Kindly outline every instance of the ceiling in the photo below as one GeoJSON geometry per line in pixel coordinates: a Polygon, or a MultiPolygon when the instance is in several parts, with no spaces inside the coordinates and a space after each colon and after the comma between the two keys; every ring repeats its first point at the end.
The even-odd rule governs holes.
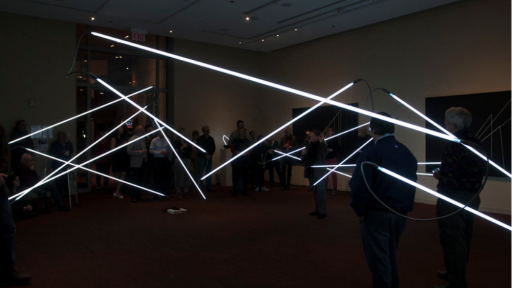
{"type": "Polygon", "coordinates": [[[125,30],[140,29],[152,34],[263,52],[268,52],[349,30],[462,0],[286,0],[144,0],[1,0],[0,11],[52,19],[76,23],[83,23],[125,30]]]}

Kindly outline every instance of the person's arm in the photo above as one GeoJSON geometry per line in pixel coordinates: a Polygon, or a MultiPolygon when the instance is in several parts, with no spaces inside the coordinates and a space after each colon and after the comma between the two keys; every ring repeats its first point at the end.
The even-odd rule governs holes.
{"type": "MultiPolygon", "coordinates": [[[[351,195],[352,201],[350,204],[351,208],[353,209],[357,216],[362,217],[366,212],[366,207],[369,200],[369,192],[364,181],[361,170],[361,163],[365,161],[371,161],[365,153],[359,157],[354,172],[350,181],[349,186],[351,190],[351,195]]],[[[373,183],[373,167],[369,165],[364,165],[364,174],[369,186],[372,187],[373,183]]]]}

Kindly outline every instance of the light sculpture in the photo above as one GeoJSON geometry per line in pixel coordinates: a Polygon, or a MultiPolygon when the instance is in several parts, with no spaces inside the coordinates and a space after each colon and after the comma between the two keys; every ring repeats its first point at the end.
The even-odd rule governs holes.
{"type": "MultiPolygon", "coordinates": [[[[328,99],[325,99],[319,96],[288,87],[268,81],[212,65],[173,54],[133,43],[120,39],[95,32],[91,32],[92,35],[120,43],[158,54],[199,66],[244,79],[281,90],[322,102],[329,104],[368,116],[379,119],[412,129],[417,131],[436,136],[440,138],[456,142],[460,142],[460,140],[454,136],[450,136],[428,129],[402,121],[371,112],[342,103],[328,99]]],[[[223,164],[231,163],[229,161],[223,164]]]]}
{"type": "MultiPolygon", "coordinates": [[[[436,123],[425,115],[418,111],[395,95],[386,90],[383,90],[386,92],[392,97],[401,103],[415,113],[420,116],[424,119],[429,122],[442,131],[446,133],[446,135],[457,138],[454,135],[436,123]]],[[[460,143],[479,157],[487,162],[487,157],[472,147],[466,144],[462,143],[459,138],[459,141],[455,141],[460,143]]],[[[494,162],[489,159],[489,163],[506,175],[510,178],[512,178],[512,174],[501,167],[494,162]]]]}
{"type": "Polygon", "coordinates": [[[483,218],[511,231],[512,227],[491,217],[480,212],[472,208],[466,206],[452,199],[434,191],[428,188],[406,178],[387,169],[380,166],[376,165],[377,169],[385,173],[420,189],[454,205],[461,208],[464,207],[464,211],[465,210],[483,218]]]}
{"type": "MultiPolygon", "coordinates": [[[[52,128],[59,125],[75,119],[88,114],[92,112],[106,107],[115,103],[124,100],[122,99],[118,99],[111,102],[105,104],[96,108],[89,110],[83,113],[57,123],[34,132],[11,141],[7,144],[11,144],[31,136],[41,132],[52,128]]],[[[135,95],[139,94],[153,88],[153,86],[151,86],[146,88],[126,96],[127,97],[131,97],[135,95]]]]}
{"type": "Polygon", "coordinates": [[[368,122],[364,124],[358,126],[342,132],[340,133],[327,138],[324,140],[326,141],[331,139],[342,135],[357,129],[364,126],[369,125],[370,122],[368,122]]]}
{"type": "Polygon", "coordinates": [[[229,136],[228,138],[225,134],[224,136],[223,134],[222,139],[224,143],[224,145],[227,145],[227,143],[225,139],[227,139],[229,142],[229,136]]]}
{"type": "MultiPolygon", "coordinates": [[[[276,152],[283,155],[283,156],[287,156],[300,161],[301,159],[301,158],[294,156],[288,154],[290,153],[285,153],[277,150],[273,150],[276,152]]],[[[303,150],[302,148],[301,150],[303,150]]],[[[274,158],[273,160],[275,160],[274,158]]]]}
{"type": "MultiPolygon", "coordinates": [[[[185,140],[194,146],[201,151],[205,153],[206,153],[206,151],[193,142],[165,123],[149,112],[145,110],[140,110],[150,117],[156,122],[158,122],[170,130],[178,136],[185,140]]],[[[131,104],[135,107],[139,109],[141,109],[141,107],[137,104],[118,91],[108,84],[99,78],[96,78],[96,82],[97,81],[119,96],[131,104]]]]}
{"type": "Polygon", "coordinates": [[[304,147],[300,148],[296,150],[286,153],[283,154],[285,155],[279,156],[269,161],[266,162],[268,162],[277,160],[284,157],[288,156],[292,157],[291,154],[292,154],[305,149],[307,147],[304,147]]]}
{"type": "MultiPolygon", "coordinates": [[[[162,129],[156,129],[149,132],[142,136],[132,140],[117,147],[107,152],[87,161],[72,168],[67,171],[62,172],[59,174],[50,178],[49,179],[50,175],[41,180],[40,182],[28,189],[10,197],[9,196],[9,200],[13,199],[13,198],[17,197],[16,200],[18,200],[33,189],[45,183],[53,180],[61,176],[78,168],[80,168],[90,163],[119,149],[123,148],[132,143],[140,140],[153,133],[160,131],[162,129]]],[[[83,150],[85,151],[91,148],[94,145],[92,145],[83,150]]],[[[61,168],[65,166],[70,163],[65,162],[67,163],[61,166],[61,168]]]]}
{"type": "MultiPolygon", "coordinates": [[[[105,138],[111,133],[116,130],[137,115],[147,107],[147,106],[143,108],[141,106],[140,110],[117,126],[108,133],[107,133],[101,137],[96,141],[85,149],[73,157],[63,165],[58,168],[42,179],[37,183],[33,186],[13,196],[9,197],[9,201],[17,195],[21,195],[15,199],[18,200],[29,192],[35,188],[40,186],[53,179],[58,177],[55,177],[49,178],[53,175],[59,171],[67,165],[94,146],[96,144],[105,138]]],[[[59,176],[60,176],[67,173],[67,170],[66,172],[59,174],[59,176]]],[[[72,168],[75,169],[77,168],[72,168]]]]}
{"type": "MultiPolygon", "coordinates": [[[[177,152],[165,134],[166,133],[162,133],[165,139],[175,155],[178,160],[183,167],[187,174],[198,190],[203,198],[204,199],[206,200],[206,198],[197,184],[195,180],[190,173],[183,162],[182,161],[177,152]]],[[[159,129],[162,129],[158,122],[155,122],[159,129]]],[[[179,179],[175,179],[175,181],[179,181],[179,179]]],[[[178,190],[177,193],[179,192],[178,190]]]]}
{"type": "MultiPolygon", "coordinates": [[[[104,177],[112,179],[138,188],[148,191],[148,192],[162,196],[166,196],[165,195],[160,193],[141,186],[117,178],[103,173],[98,172],[94,170],[93,170],[79,165],[72,163],[68,164],[84,170],[100,175],[104,177]]],[[[26,148],[26,150],[36,154],[38,154],[51,159],[65,163],[66,161],[38,151],[36,151],[32,149],[26,148]]]]}
{"type": "Polygon", "coordinates": [[[311,186],[315,186],[321,181],[332,173],[332,171],[339,167],[349,159],[361,149],[372,141],[373,141],[373,138],[371,138],[346,158],[332,169],[327,169],[331,171],[326,174],[311,186]]]}

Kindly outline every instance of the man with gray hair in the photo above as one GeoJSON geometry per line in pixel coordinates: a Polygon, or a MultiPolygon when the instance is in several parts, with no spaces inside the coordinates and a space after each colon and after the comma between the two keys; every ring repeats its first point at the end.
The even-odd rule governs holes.
{"type": "MultiPolygon", "coordinates": [[[[445,147],[439,169],[433,175],[438,181],[438,192],[446,196],[477,210],[480,204],[480,197],[475,195],[481,189],[485,162],[469,150],[458,143],[450,142],[445,147]]],[[[438,220],[439,234],[443,252],[446,271],[438,271],[436,276],[448,282],[446,286],[433,286],[437,288],[451,288],[468,287],[466,281],[466,266],[468,259],[473,229],[473,214],[463,210],[453,215],[438,220]]],[[[471,114],[467,109],[460,107],[452,107],[445,112],[445,125],[446,129],[467,144],[478,150],[482,150],[480,141],[471,134],[468,129],[472,120],[471,114]]],[[[437,217],[441,217],[454,212],[460,208],[438,198],[436,210],[437,217]]]]}

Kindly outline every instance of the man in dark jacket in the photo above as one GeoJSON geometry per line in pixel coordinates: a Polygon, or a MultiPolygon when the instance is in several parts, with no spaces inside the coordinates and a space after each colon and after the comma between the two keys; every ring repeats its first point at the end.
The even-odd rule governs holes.
{"type": "MultiPolygon", "coordinates": [[[[209,174],[212,169],[212,157],[215,152],[216,148],[214,139],[210,135],[210,131],[208,126],[203,126],[202,129],[203,135],[199,136],[196,144],[200,147],[204,149],[207,153],[203,153],[200,151],[198,151],[198,171],[199,175],[198,178],[201,179],[205,174],[209,174]]],[[[211,176],[206,179],[206,186],[208,192],[212,192],[212,178],[211,176]]],[[[199,180],[198,186],[201,188],[202,186],[202,180],[199,180]]]]}
{"type": "MultiPolygon", "coordinates": [[[[365,164],[361,172],[361,164],[367,160],[416,182],[417,161],[407,147],[394,138],[394,124],[373,118],[370,123],[371,134],[376,144],[364,150],[359,158],[350,184],[352,201],[350,205],[360,218],[362,241],[365,257],[372,274],[373,287],[390,287],[395,288],[399,287],[399,280],[397,262],[397,251],[399,239],[406,225],[406,219],[392,212],[381,204],[369,191],[362,175],[364,172],[368,185],[376,196],[394,211],[404,215],[413,210],[415,187],[384,173],[379,171],[375,167],[365,164]]],[[[379,114],[389,117],[389,114],[383,112],[379,114]]]]}
{"type": "Polygon", "coordinates": [[[314,169],[310,166],[317,165],[325,165],[326,163],[325,157],[327,153],[327,146],[324,140],[324,134],[318,130],[313,130],[310,135],[310,140],[306,145],[306,149],[302,150],[303,158],[305,162],[304,177],[309,179],[310,184],[315,186],[311,187],[314,196],[315,204],[315,210],[309,215],[314,216],[318,216],[318,219],[322,219],[326,217],[326,191],[325,178],[320,181],[317,185],[313,185],[325,175],[325,171],[320,169],[314,169]]]}
{"type": "MultiPolygon", "coordinates": [[[[485,162],[472,152],[458,143],[451,142],[446,145],[442,157],[440,169],[433,176],[439,180],[438,187],[438,192],[446,196],[477,210],[480,204],[480,197],[474,195],[481,189],[485,162]]],[[[446,286],[436,286],[434,287],[467,288],[466,270],[473,230],[473,214],[464,210],[449,217],[438,220],[438,224],[440,240],[442,246],[446,271],[438,271],[438,277],[449,282],[446,286]]],[[[478,150],[482,150],[480,141],[468,132],[468,128],[472,120],[471,112],[461,107],[452,107],[445,112],[445,124],[447,131],[453,134],[464,142],[478,150]]],[[[438,198],[436,210],[437,217],[442,217],[455,211],[460,208],[438,198]]]]}

